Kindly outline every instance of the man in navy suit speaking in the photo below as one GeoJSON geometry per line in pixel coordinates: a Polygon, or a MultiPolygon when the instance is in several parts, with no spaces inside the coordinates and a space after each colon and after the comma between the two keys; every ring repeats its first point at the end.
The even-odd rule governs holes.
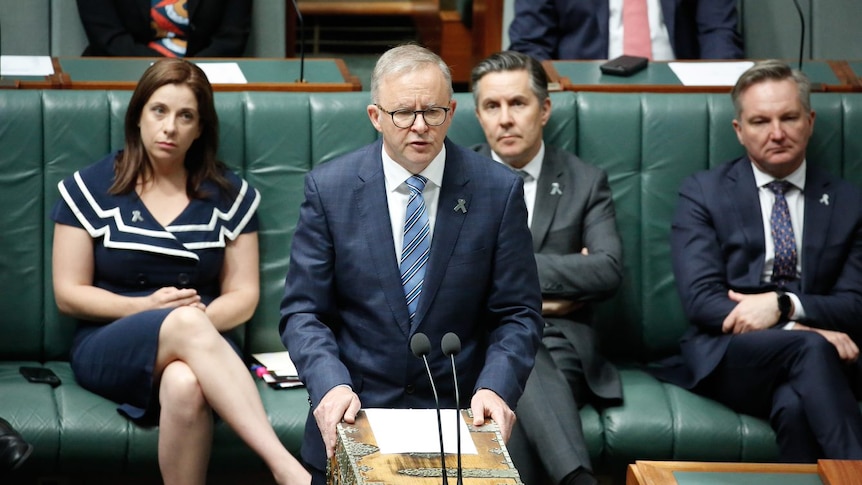
{"type": "MultiPolygon", "coordinates": [[[[305,179],[305,196],[293,242],[281,310],[280,333],[310,394],[311,407],[301,453],[317,484],[323,482],[326,458],[334,453],[337,423],[353,421],[359,408],[434,408],[434,398],[423,362],[411,353],[410,338],[418,332],[428,335],[433,347],[427,359],[439,388],[451,389],[453,367],[438,345],[445,333],[455,332],[463,345],[455,360],[461,396],[470,396],[475,426],[489,416],[499,425],[506,440],[516,419],[513,411],[532,367],[542,328],[541,297],[521,178],[505,167],[445,139],[456,107],[448,67],[437,55],[415,44],[393,48],[380,57],[372,75],[369,120],[382,136],[379,141],[314,168],[305,179]]],[[[454,407],[454,392],[440,392],[440,407],[454,407]]]]}
{"type": "Polygon", "coordinates": [[[809,99],[810,84],[805,75],[778,61],[765,61],[752,67],[742,75],[731,93],[736,112],[733,126],[748,155],[688,178],[682,183],[671,232],[672,260],[677,287],[687,316],[692,325],[681,341],[681,366],[664,369],[668,380],[718,401],[741,413],[767,418],[776,434],[780,459],[789,462],[814,462],[819,458],[862,459],[862,419],[857,401],[859,387],[859,347],[862,337],[862,191],[817,166],[826,162],[805,157],[815,118],[809,99]]]}

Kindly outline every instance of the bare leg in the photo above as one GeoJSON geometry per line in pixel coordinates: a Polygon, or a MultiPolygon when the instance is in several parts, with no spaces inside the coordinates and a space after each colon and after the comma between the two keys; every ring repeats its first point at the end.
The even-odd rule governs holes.
{"type": "Polygon", "coordinates": [[[271,426],[251,376],[242,361],[230,346],[216,330],[203,312],[193,307],[181,307],[171,312],[161,327],[155,373],[159,374],[172,362],[179,360],[186,364],[196,378],[206,401],[212,408],[266,463],[278,484],[310,484],[310,475],[282,444],[271,426]]]}
{"type": "Polygon", "coordinates": [[[180,361],[173,361],[162,372],[159,388],[159,397],[161,406],[158,454],[162,477],[165,485],[205,485],[213,432],[213,418],[211,409],[206,401],[195,376],[189,367],[180,361]]]}

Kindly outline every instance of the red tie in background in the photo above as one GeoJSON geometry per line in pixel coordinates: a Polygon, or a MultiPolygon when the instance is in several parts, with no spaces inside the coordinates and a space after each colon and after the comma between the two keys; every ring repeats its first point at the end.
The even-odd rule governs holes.
{"type": "Polygon", "coordinates": [[[652,58],[648,13],[646,0],[624,0],[622,13],[623,21],[623,54],[650,58],[652,58]]]}

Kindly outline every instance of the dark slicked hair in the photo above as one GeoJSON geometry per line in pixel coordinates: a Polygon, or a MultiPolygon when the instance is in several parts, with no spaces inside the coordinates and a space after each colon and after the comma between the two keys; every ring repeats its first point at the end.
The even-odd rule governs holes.
{"type": "Polygon", "coordinates": [[[501,72],[525,70],[529,75],[531,89],[541,103],[549,97],[548,86],[548,79],[545,71],[540,62],[525,54],[513,51],[502,51],[493,54],[478,63],[473,69],[471,75],[471,80],[474,102],[478,104],[478,81],[487,74],[501,72]]]}

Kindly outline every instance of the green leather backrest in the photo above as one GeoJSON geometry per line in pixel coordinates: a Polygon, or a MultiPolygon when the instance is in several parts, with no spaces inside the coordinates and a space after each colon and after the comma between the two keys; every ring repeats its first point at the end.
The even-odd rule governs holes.
{"type": "MultiPolygon", "coordinates": [[[[714,166],[742,154],[730,123],[734,112],[727,94],[652,94],[552,93],[553,113],[545,132],[546,142],[573,152],[608,171],[616,205],[618,226],[623,240],[625,273],[622,288],[611,300],[599,305],[597,319],[601,345],[606,353],[618,361],[651,359],[671,352],[686,327],[671,274],[668,235],[678,184],[688,174],[714,166]]],[[[57,197],[56,184],[61,178],[122,146],[124,114],[130,91],[19,91],[0,91],[0,193],[6,202],[0,214],[0,355],[4,359],[65,360],[75,323],[57,313],[50,285],[52,228],[48,215],[57,197]]],[[[281,350],[277,329],[280,305],[291,240],[301,204],[304,175],[314,166],[375,140],[378,135],[367,118],[368,93],[232,93],[216,94],[221,136],[219,157],[260,191],[261,302],[251,321],[238,332],[247,352],[281,350]]],[[[862,186],[862,94],[815,94],[812,99],[817,116],[808,159],[862,186]]],[[[469,92],[455,95],[457,105],[449,135],[454,142],[468,146],[484,141],[469,92]]]]}

